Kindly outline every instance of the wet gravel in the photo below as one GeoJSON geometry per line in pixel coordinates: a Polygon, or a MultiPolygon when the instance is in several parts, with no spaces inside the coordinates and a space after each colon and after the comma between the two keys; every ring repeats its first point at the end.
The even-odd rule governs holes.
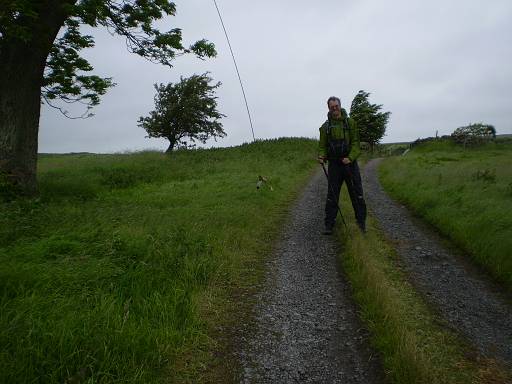
{"type": "Polygon", "coordinates": [[[314,176],[293,208],[282,235],[267,266],[267,273],[255,307],[255,322],[241,347],[238,356],[242,369],[241,383],[383,383],[383,375],[377,355],[371,350],[368,341],[368,334],[359,320],[356,307],[351,298],[351,289],[344,276],[340,273],[336,260],[339,249],[334,237],[322,235],[323,223],[323,208],[326,192],[326,183],[322,172],[314,176]]]}
{"type": "Polygon", "coordinates": [[[378,219],[380,226],[389,238],[393,240],[404,267],[409,272],[412,282],[443,319],[455,330],[459,332],[484,356],[498,359],[508,366],[512,366],[512,310],[510,298],[505,296],[484,276],[476,272],[464,259],[468,260],[469,256],[460,255],[453,249],[449,249],[435,232],[408,213],[404,207],[390,199],[383,191],[377,177],[376,170],[380,160],[372,160],[366,166],[363,176],[363,180],[367,202],[374,216],[378,219]]]}

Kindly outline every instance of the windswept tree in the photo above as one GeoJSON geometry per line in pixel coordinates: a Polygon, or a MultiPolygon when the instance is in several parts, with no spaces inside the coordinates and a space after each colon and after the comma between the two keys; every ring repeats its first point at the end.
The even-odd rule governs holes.
{"type": "Polygon", "coordinates": [[[494,126],[489,124],[485,124],[480,122],[481,123],[475,123],[455,129],[451,136],[454,141],[459,144],[463,144],[464,146],[471,145],[476,145],[485,143],[496,138],[496,130],[494,126]]]}
{"type": "Polygon", "coordinates": [[[391,112],[380,112],[382,108],[382,105],[372,104],[368,101],[370,94],[364,90],[360,90],[354,98],[351,104],[350,117],[355,120],[360,132],[360,141],[369,143],[372,151],[377,143],[379,143],[385,134],[386,128],[391,112]]]}
{"type": "Polygon", "coordinates": [[[215,56],[214,45],[204,40],[197,41],[187,48],[182,45],[181,31],[178,27],[164,33],[155,27],[154,22],[167,15],[175,15],[175,3],[167,0],[1,0],[0,6],[0,177],[3,185],[10,185],[27,194],[36,192],[36,170],[40,109],[42,101],[57,107],[74,102],[85,104],[87,109],[99,103],[99,99],[113,83],[110,78],[103,78],[89,74],[93,67],[79,54],[82,49],[95,46],[93,37],[82,34],[80,26],[105,27],[111,32],[126,37],[128,50],[153,62],[170,66],[174,57],[187,53],[193,53],[201,58],[215,56]]]}
{"type": "Polygon", "coordinates": [[[157,138],[166,138],[169,142],[169,146],[166,152],[170,154],[177,145],[187,145],[189,141],[194,142],[198,140],[204,144],[209,138],[222,137],[226,135],[219,120],[225,116],[217,111],[217,103],[215,95],[215,91],[222,83],[210,84],[212,80],[206,73],[201,75],[194,75],[188,78],[181,77],[179,83],[159,84],[155,84],[156,94],[154,99],[155,103],[155,110],[150,112],[149,116],[139,118],[138,125],[147,131],[148,137],[157,138]]]}

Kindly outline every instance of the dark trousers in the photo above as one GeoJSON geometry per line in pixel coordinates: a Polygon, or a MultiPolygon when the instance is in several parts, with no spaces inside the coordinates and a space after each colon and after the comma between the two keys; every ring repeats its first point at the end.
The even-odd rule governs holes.
{"type": "Polygon", "coordinates": [[[339,200],[340,192],[343,182],[346,182],[352,205],[358,225],[364,229],[366,217],[366,206],[363,194],[363,190],[359,168],[356,161],[352,162],[348,165],[343,164],[339,161],[329,161],[328,166],[328,180],[329,178],[328,192],[325,209],[325,224],[328,228],[334,226],[337,214],[337,208],[336,204],[339,200]]]}

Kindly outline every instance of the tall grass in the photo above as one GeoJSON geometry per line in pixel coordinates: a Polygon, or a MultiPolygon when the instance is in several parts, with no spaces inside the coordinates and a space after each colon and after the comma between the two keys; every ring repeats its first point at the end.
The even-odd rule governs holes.
{"type": "Polygon", "coordinates": [[[170,156],[150,152],[125,155],[65,155],[43,156],[40,160],[39,175],[41,195],[38,199],[11,201],[0,206],[0,382],[11,383],[44,382],[115,382],[148,383],[169,382],[181,375],[194,378],[194,365],[183,367],[176,364],[185,352],[200,360],[209,347],[211,318],[203,318],[202,304],[206,297],[220,314],[213,320],[223,321],[222,300],[211,299],[210,294],[229,295],[231,287],[250,281],[252,268],[260,263],[282,219],[284,209],[314,168],[315,141],[304,139],[279,139],[248,144],[233,148],[175,152],[170,156]],[[259,174],[265,176],[272,187],[255,188],[259,174]]]}
{"type": "Polygon", "coordinates": [[[454,240],[458,245],[467,250],[476,263],[483,267],[510,290],[512,290],[512,199],[512,145],[507,142],[491,143],[483,147],[468,149],[464,149],[448,142],[438,142],[419,146],[404,156],[385,160],[380,169],[380,176],[385,189],[393,196],[411,207],[444,234],[454,240]]]}
{"type": "Polygon", "coordinates": [[[360,315],[371,333],[371,340],[381,358],[388,382],[396,384],[493,383],[507,383],[511,378],[492,361],[471,359],[468,348],[461,343],[431,312],[429,308],[408,281],[406,274],[400,268],[397,256],[392,247],[377,228],[375,221],[371,218],[368,234],[361,235],[353,219],[349,216],[349,230],[340,234],[344,247],[340,257],[343,268],[352,285],[354,297],[360,307],[360,315]]]}

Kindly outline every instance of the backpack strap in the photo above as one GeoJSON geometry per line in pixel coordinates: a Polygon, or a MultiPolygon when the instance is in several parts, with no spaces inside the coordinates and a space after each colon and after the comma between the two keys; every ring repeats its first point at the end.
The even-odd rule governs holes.
{"type": "MultiPolygon", "coordinates": [[[[346,131],[350,129],[348,121],[348,118],[345,114],[345,118],[342,120],[343,140],[347,141],[346,140],[346,131]]],[[[331,136],[331,130],[332,126],[331,121],[329,114],[328,115],[328,120],[324,123],[326,126],[327,139],[330,141],[332,137],[331,136]]]]}

